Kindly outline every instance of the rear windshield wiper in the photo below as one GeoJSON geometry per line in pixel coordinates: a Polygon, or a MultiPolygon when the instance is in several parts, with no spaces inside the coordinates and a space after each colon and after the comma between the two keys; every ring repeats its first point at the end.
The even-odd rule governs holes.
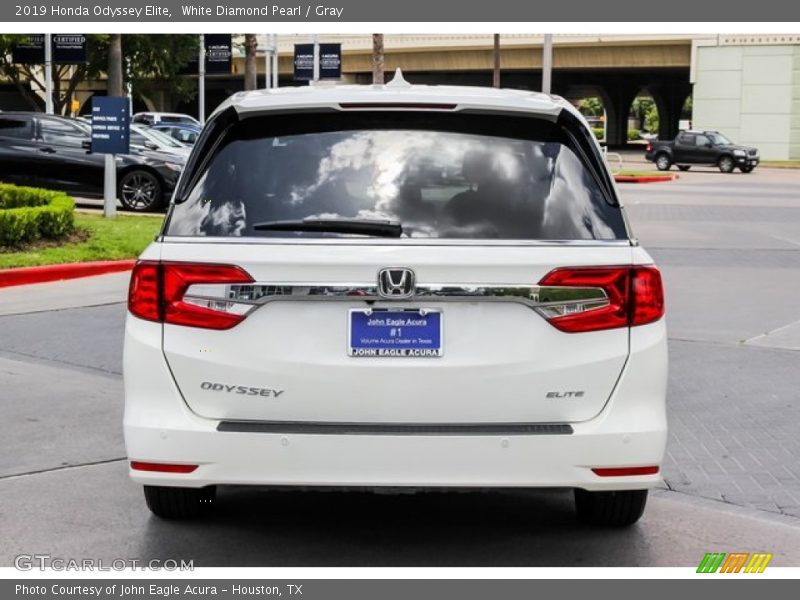
{"type": "Polygon", "coordinates": [[[268,221],[254,224],[253,229],[259,231],[286,231],[309,232],[326,232],[400,238],[403,232],[402,226],[398,221],[382,220],[356,219],[324,218],[308,218],[300,220],[268,221]]]}

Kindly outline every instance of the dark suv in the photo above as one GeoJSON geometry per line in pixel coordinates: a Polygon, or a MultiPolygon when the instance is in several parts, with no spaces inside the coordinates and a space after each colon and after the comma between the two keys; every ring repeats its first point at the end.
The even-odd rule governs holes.
{"type": "Polygon", "coordinates": [[[759,149],[735,144],[719,132],[687,130],[680,133],[674,141],[652,142],[647,145],[645,156],[647,160],[654,162],[659,170],[666,171],[675,163],[681,171],[688,171],[692,164],[715,166],[725,173],[730,173],[737,167],[744,173],[750,173],[759,163],[759,149]]]}
{"type": "MultiPolygon", "coordinates": [[[[64,117],[32,112],[2,112],[0,116],[0,181],[66,191],[75,195],[102,197],[104,181],[104,155],[91,152],[88,148],[90,140],[90,129],[86,124],[64,117]]],[[[164,206],[172,193],[185,162],[185,156],[151,149],[131,143],[130,154],[117,156],[118,197],[126,209],[137,211],[152,211],[164,206]]]]}

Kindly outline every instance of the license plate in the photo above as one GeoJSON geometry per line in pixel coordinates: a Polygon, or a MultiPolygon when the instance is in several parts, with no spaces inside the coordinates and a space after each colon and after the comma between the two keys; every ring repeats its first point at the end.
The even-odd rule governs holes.
{"type": "Polygon", "coordinates": [[[428,309],[395,310],[365,309],[351,309],[349,315],[348,354],[353,357],[439,357],[443,355],[442,314],[439,310],[428,309]]]}

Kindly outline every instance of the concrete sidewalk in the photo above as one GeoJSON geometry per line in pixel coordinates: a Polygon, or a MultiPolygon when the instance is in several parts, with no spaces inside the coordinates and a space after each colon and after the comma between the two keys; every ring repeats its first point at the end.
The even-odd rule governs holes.
{"type": "Polygon", "coordinates": [[[130,280],[130,271],[62,281],[33,284],[4,288],[0,288],[0,315],[10,315],[99,305],[126,301],[128,285],[130,280]]]}

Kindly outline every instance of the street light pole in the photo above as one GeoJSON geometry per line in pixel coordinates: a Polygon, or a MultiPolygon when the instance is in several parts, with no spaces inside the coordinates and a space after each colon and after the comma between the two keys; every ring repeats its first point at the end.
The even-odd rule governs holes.
{"type": "Polygon", "coordinates": [[[104,154],[104,192],[103,213],[105,218],[112,218],[116,217],[117,188],[116,175],[116,154],[104,154]]]}
{"type": "Polygon", "coordinates": [[[45,52],[45,90],[46,96],[45,100],[46,104],[46,114],[53,114],[54,110],[52,92],[53,87],[52,74],[52,34],[45,34],[44,38],[45,52]]]}
{"type": "Polygon", "coordinates": [[[313,38],[313,82],[318,82],[320,77],[320,53],[319,38],[318,34],[314,34],[312,40],[313,38]]]}
{"type": "Polygon", "coordinates": [[[497,88],[501,88],[501,71],[500,38],[500,34],[494,34],[493,55],[494,62],[493,69],[493,87],[497,88]]]}
{"type": "Polygon", "coordinates": [[[271,39],[271,34],[265,34],[265,47],[264,52],[265,64],[264,62],[265,70],[265,89],[269,89],[271,86],[271,70],[272,60],[271,56],[272,52],[271,39]]]}
{"type": "Polygon", "coordinates": [[[279,84],[279,66],[278,43],[278,38],[277,34],[270,34],[271,41],[272,55],[272,88],[278,88],[279,84]]]}
{"type": "Polygon", "coordinates": [[[129,104],[129,115],[132,116],[133,114],[133,97],[132,78],[132,74],[129,57],[125,57],[125,62],[127,81],[126,83],[128,100],[129,104]]]}
{"type": "Polygon", "coordinates": [[[553,38],[552,34],[544,34],[543,57],[542,86],[542,92],[546,94],[551,94],[553,60],[552,49],[553,38]]]}
{"type": "Polygon", "coordinates": [[[198,57],[198,104],[199,120],[201,124],[205,124],[205,43],[204,34],[199,34],[199,45],[200,45],[198,57]]]}

